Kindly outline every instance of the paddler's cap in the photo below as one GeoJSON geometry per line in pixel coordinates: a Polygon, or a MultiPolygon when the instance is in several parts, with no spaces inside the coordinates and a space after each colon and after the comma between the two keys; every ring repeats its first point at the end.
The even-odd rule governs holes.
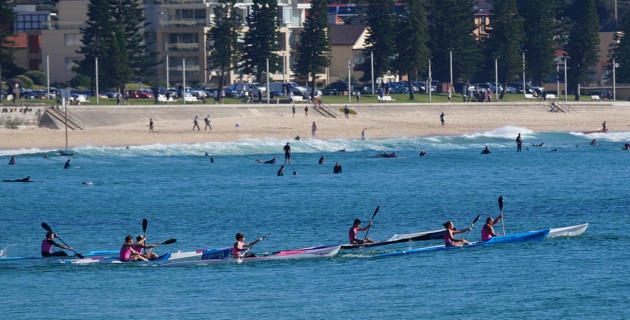
{"type": "Polygon", "coordinates": [[[354,222],[354,224],[360,224],[361,222],[361,220],[359,219],[355,219],[354,222]]]}

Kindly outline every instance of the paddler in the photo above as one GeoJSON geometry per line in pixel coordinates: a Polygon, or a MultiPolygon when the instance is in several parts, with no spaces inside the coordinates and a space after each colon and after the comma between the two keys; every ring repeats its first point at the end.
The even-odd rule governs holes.
{"type": "Polygon", "coordinates": [[[471,228],[470,227],[466,229],[460,230],[454,230],[454,225],[452,221],[450,221],[443,223],[443,227],[444,226],[446,230],[444,234],[444,239],[445,245],[446,247],[457,246],[461,246],[465,244],[470,244],[467,240],[463,239],[457,239],[453,237],[453,235],[458,234],[460,234],[471,230],[471,228]]]}
{"type": "Polygon", "coordinates": [[[498,234],[494,232],[493,226],[497,224],[499,220],[503,217],[502,212],[497,218],[493,220],[490,216],[486,220],[486,224],[482,227],[481,232],[481,237],[482,241],[486,241],[490,240],[493,236],[499,236],[502,234],[498,234]]]}
{"type": "Polygon", "coordinates": [[[131,261],[135,261],[139,260],[148,261],[142,254],[134,249],[134,247],[139,247],[147,249],[156,247],[160,245],[161,243],[150,245],[134,243],[133,240],[134,239],[132,235],[125,236],[125,242],[122,246],[120,250],[119,260],[124,262],[131,261]]]}
{"type": "Polygon", "coordinates": [[[136,251],[142,256],[147,259],[154,259],[158,257],[157,253],[151,252],[144,253],[142,245],[144,245],[147,238],[143,235],[138,235],[136,238],[136,242],[133,248],[136,251]]]}
{"type": "Polygon", "coordinates": [[[361,231],[365,231],[368,230],[372,223],[370,222],[366,227],[362,228],[360,228],[361,220],[359,219],[355,219],[353,225],[349,230],[348,235],[350,243],[351,244],[359,244],[376,243],[375,241],[369,238],[366,238],[362,240],[361,239],[357,239],[357,232],[361,231]]]}
{"type": "MultiPolygon", "coordinates": [[[[263,240],[260,238],[253,242],[249,243],[244,243],[244,234],[242,233],[237,233],[235,237],[237,241],[234,244],[232,248],[232,252],[234,259],[238,259],[243,252],[249,250],[243,248],[250,247],[263,240]]],[[[254,257],[255,255],[250,252],[246,252],[248,253],[243,256],[246,257],[254,257]]]]}
{"type": "Polygon", "coordinates": [[[62,244],[57,244],[53,239],[57,236],[51,232],[46,232],[46,239],[43,240],[41,244],[41,253],[42,257],[61,256],[68,256],[68,254],[62,251],[52,252],[52,247],[55,246],[67,250],[73,250],[73,248],[62,244]]]}

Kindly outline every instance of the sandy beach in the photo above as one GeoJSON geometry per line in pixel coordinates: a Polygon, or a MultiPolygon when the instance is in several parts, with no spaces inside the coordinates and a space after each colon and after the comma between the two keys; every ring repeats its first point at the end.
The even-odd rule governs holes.
{"type": "MultiPolygon", "coordinates": [[[[298,135],[303,138],[311,138],[312,123],[317,123],[317,139],[361,139],[361,132],[365,129],[366,139],[375,139],[440,135],[457,135],[476,132],[482,132],[506,126],[523,127],[537,132],[546,131],[589,131],[601,129],[602,122],[606,121],[608,129],[615,131],[630,131],[630,103],[571,103],[565,106],[568,112],[549,112],[549,105],[543,102],[530,103],[510,104],[497,103],[405,104],[349,105],[358,114],[347,119],[339,109],[344,105],[330,106],[325,108],[337,117],[323,116],[310,106],[308,117],[305,116],[304,105],[296,105],[296,112],[294,117],[290,105],[239,105],[153,106],[134,107],[105,106],[70,108],[70,112],[84,120],[84,130],[69,130],[68,137],[69,148],[80,146],[126,146],[160,144],[188,144],[214,141],[221,142],[243,139],[272,139],[292,140],[298,135]],[[192,131],[194,115],[199,115],[200,131],[192,131]],[[209,114],[211,119],[212,130],[204,130],[204,119],[209,114]],[[155,133],[149,134],[149,119],[153,119],[155,133]],[[440,115],[443,111],[447,117],[444,127],[440,122],[440,115]]],[[[23,127],[19,129],[0,129],[1,136],[0,149],[40,148],[45,149],[65,148],[65,130],[31,127],[23,127]]]]}

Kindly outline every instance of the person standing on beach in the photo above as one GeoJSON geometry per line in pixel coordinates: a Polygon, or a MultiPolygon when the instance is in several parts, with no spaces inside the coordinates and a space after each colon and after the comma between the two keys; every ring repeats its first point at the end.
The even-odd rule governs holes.
{"type": "Polygon", "coordinates": [[[211,124],[211,120],[209,115],[204,119],[205,123],[205,126],[204,130],[207,130],[207,128],[211,128],[209,129],[212,130],[211,124]]]}
{"type": "Polygon", "coordinates": [[[361,136],[362,140],[366,140],[365,135],[365,130],[368,128],[364,128],[362,131],[361,136]]]}
{"type": "Polygon", "coordinates": [[[443,127],[445,123],[446,119],[446,117],[443,111],[440,116],[441,126],[443,127]]]}
{"type": "Polygon", "coordinates": [[[64,169],[70,169],[70,159],[68,159],[65,164],[64,167],[64,169]]]}
{"type": "Polygon", "coordinates": [[[292,107],[292,113],[293,119],[295,117],[296,109],[294,104],[292,107]]]}
{"type": "Polygon", "coordinates": [[[309,105],[305,106],[304,113],[305,111],[305,118],[308,118],[308,106],[309,105]]]}
{"type": "Polygon", "coordinates": [[[447,96],[449,104],[451,102],[452,94],[451,88],[450,87],[447,91],[447,96]]]}
{"type": "Polygon", "coordinates": [[[521,134],[519,133],[516,139],[517,147],[517,152],[521,152],[522,145],[522,141],[521,134]]]}
{"type": "Polygon", "coordinates": [[[287,142],[283,149],[285,156],[285,164],[290,164],[291,162],[291,149],[289,143],[290,142],[287,142]]]}
{"type": "Polygon", "coordinates": [[[154,132],[154,121],[153,123],[152,119],[150,119],[149,126],[149,133],[153,134],[154,132]]]}
{"type": "Polygon", "coordinates": [[[315,122],[313,120],[312,127],[312,137],[317,137],[317,126],[315,122]]]}
{"type": "Polygon", "coordinates": [[[192,131],[193,129],[193,132],[196,127],[199,132],[200,130],[200,128],[198,124],[198,117],[199,116],[195,115],[194,119],[193,123],[194,121],[194,125],[192,131]]]}
{"type": "Polygon", "coordinates": [[[333,172],[334,174],[338,174],[342,173],[342,168],[340,164],[338,163],[340,162],[336,162],[335,166],[334,167],[333,172]]]}
{"type": "Polygon", "coordinates": [[[347,105],[345,105],[344,110],[344,114],[346,119],[349,119],[349,109],[347,105]]]}
{"type": "Polygon", "coordinates": [[[602,124],[602,130],[605,134],[607,131],[607,129],[606,122],[605,120],[602,124]]]}
{"type": "Polygon", "coordinates": [[[356,91],[356,97],[357,103],[359,103],[361,95],[361,92],[360,91],[356,91]]]}

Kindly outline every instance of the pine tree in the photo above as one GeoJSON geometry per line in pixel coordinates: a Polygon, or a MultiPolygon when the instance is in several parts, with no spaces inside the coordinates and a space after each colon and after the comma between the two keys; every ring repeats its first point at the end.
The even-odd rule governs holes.
{"type": "MultiPolygon", "coordinates": [[[[397,55],[393,65],[398,74],[410,76],[414,71],[427,65],[427,60],[429,57],[429,51],[427,47],[428,35],[428,25],[423,5],[424,0],[404,0],[405,7],[402,14],[398,16],[397,26],[396,43],[396,49],[397,55]]],[[[408,82],[410,99],[414,100],[414,94],[410,77],[408,77],[408,82]]]]}
{"type": "MultiPolygon", "coordinates": [[[[12,8],[9,7],[6,0],[0,0],[0,83],[1,85],[2,73],[3,65],[7,64],[13,60],[11,46],[14,43],[8,38],[13,35],[12,29],[13,22],[15,18],[15,14],[12,8]]],[[[0,103],[2,100],[1,93],[0,95],[0,103]]]]}
{"type": "Polygon", "coordinates": [[[313,0],[305,21],[303,29],[300,34],[301,41],[298,46],[296,60],[296,74],[309,78],[310,76],[310,87],[314,89],[311,92],[311,98],[314,98],[316,75],[321,72],[330,65],[330,56],[331,52],[330,43],[328,32],[327,0],[313,0]]]}
{"type": "MultiPolygon", "coordinates": [[[[90,78],[94,87],[95,83],[95,57],[101,57],[107,60],[107,55],[105,54],[109,49],[112,39],[113,30],[112,29],[110,5],[108,0],[89,0],[87,14],[88,20],[86,21],[87,27],[79,29],[82,35],[81,41],[83,45],[76,52],[85,56],[82,60],[76,61],[78,65],[77,72],[90,78]]],[[[109,74],[107,68],[99,68],[99,79],[109,79],[109,74]]],[[[110,85],[106,81],[102,83],[107,87],[110,85]]]]}
{"type": "Polygon", "coordinates": [[[522,46],[524,41],[523,18],[519,16],[517,9],[516,0],[502,0],[495,3],[492,10],[492,29],[488,30],[489,36],[485,43],[486,47],[486,55],[485,68],[486,72],[494,69],[494,59],[498,59],[498,74],[499,82],[507,86],[507,82],[515,80],[522,71],[523,66],[522,55],[522,46]]]}
{"type": "MultiPolygon", "coordinates": [[[[366,49],[364,55],[368,58],[372,53],[374,61],[371,62],[374,67],[374,78],[382,77],[391,70],[392,57],[395,55],[395,45],[394,41],[396,33],[394,29],[395,23],[395,11],[394,13],[395,4],[394,0],[366,0],[368,6],[366,12],[367,18],[368,36],[366,37],[365,44],[366,49]]],[[[362,80],[371,79],[371,70],[365,69],[362,80]]]]}
{"type": "Polygon", "coordinates": [[[115,24],[122,27],[125,39],[125,50],[128,56],[129,66],[133,73],[131,78],[142,79],[147,79],[157,73],[157,53],[148,48],[153,44],[150,33],[144,31],[149,25],[145,18],[144,11],[140,5],[140,1],[136,0],[114,0],[111,7],[115,24]]]}
{"type": "Polygon", "coordinates": [[[613,47],[613,54],[611,58],[615,58],[619,66],[616,70],[616,83],[630,83],[630,13],[628,13],[620,20],[621,22],[619,32],[615,36],[615,41],[619,41],[617,45],[613,47]]]}
{"type": "Polygon", "coordinates": [[[445,81],[450,81],[450,55],[452,51],[453,80],[470,81],[479,69],[479,64],[482,58],[473,31],[476,27],[474,21],[474,13],[470,0],[429,0],[430,24],[429,48],[432,54],[432,70],[433,78],[445,81]]]}
{"type": "Polygon", "coordinates": [[[209,43],[211,43],[210,50],[209,63],[210,67],[218,70],[219,79],[218,90],[220,92],[225,84],[226,75],[235,68],[236,64],[240,61],[241,53],[241,45],[238,41],[238,35],[241,29],[241,18],[236,5],[236,0],[219,0],[218,4],[213,10],[215,17],[210,30],[207,35],[209,43]]]}
{"type": "Polygon", "coordinates": [[[280,50],[278,43],[279,22],[278,17],[278,8],[276,0],[253,0],[252,13],[247,17],[248,31],[245,35],[243,51],[243,72],[250,74],[254,74],[257,81],[261,82],[263,73],[266,69],[267,58],[269,62],[270,73],[279,69],[280,62],[280,58],[275,52],[280,50]]]}
{"type": "Polygon", "coordinates": [[[519,8],[519,13],[525,20],[524,26],[525,36],[524,48],[527,52],[526,57],[527,72],[534,83],[540,84],[545,80],[548,75],[555,73],[556,67],[554,63],[555,51],[555,47],[554,39],[556,26],[555,21],[555,14],[559,4],[557,1],[543,0],[521,0],[518,2],[519,8]]]}
{"type": "Polygon", "coordinates": [[[595,65],[598,61],[599,29],[599,19],[595,8],[595,4],[594,0],[576,0],[575,5],[576,11],[576,15],[574,19],[574,25],[570,33],[568,41],[565,48],[569,57],[570,57],[567,63],[568,67],[568,87],[574,91],[576,100],[580,100],[578,88],[578,84],[589,82],[588,72],[589,66],[595,65]]]}

